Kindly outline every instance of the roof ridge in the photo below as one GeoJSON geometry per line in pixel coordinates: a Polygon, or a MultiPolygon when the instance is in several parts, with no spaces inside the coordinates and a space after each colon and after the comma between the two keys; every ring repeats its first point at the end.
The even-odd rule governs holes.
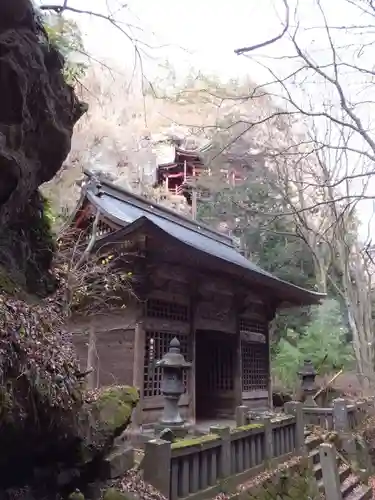
{"type": "MultiPolygon", "coordinates": [[[[189,218],[169,208],[134,193],[106,179],[95,173],[85,169],[84,174],[90,179],[89,183],[85,185],[85,190],[97,190],[96,195],[100,195],[100,188],[104,186],[118,193],[121,201],[121,195],[125,196],[128,199],[122,200],[135,205],[141,204],[141,208],[148,212],[153,213],[170,220],[172,218],[175,223],[180,224],[184,226],[189,225],[192,230],[202,233],[203,230],[206,234],[205,235],[215,241],[220,240],[220,242],[234,248],[236,248],[232,237],[214,229],[205,224],[189,218]],[[151,206],[153,210],[149,210],[151,206]]],[[[110,195],[113,193],[106,193],[110,195]]]]}

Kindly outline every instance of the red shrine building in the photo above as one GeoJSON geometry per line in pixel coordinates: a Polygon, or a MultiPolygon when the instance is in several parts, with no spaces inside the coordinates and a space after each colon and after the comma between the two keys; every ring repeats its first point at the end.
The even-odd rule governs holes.
{"type": "Polygon", "coordinates": [[[157,174],[156,183],[160,186],[164,185],[169,192],[176,195],[180,195],[185,197],[189,205],[191,205],[192,201],[191,191],[201,173],[205,171],[205,168],[200,155],[200,152],[196,151],[187,151],[176,146],[174,160],[170,162],[158,164],[157,169],[157,174]]]}
{"type": "MultiPolygon", "coordinates": [[[[176,144],[169,144],[170,152],[169,157],[173,156],[169,162],[164,160],[168,158],[168,154],[157,163],[156,180],[156,185],[161,186],[165,186],[166,191],[174,195],[185,197],[189,206],[192,206],[192,197],[193,191],[199,178],[202,174],[211,175],[210,169],[205,166],[202,156],[209,148],[209,146],[201,149],[190,150],[184,149],[179,145],[180,141],[176,141],[176,144]]],[[[243,181],[244,177],[243,169],[239,165],[231,164],[226,168],[222,168],[219,173],[230,185],[234,185],[243,181]]]]}

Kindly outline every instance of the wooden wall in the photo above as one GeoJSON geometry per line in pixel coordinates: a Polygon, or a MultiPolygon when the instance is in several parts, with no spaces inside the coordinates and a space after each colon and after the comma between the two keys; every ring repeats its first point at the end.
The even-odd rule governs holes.
{"type": "Polygon", "coordinates": [[[69,326],[81,363],[82,369],[86,369],[90,328],[95,332],[95,367],[94,382],[96,386],[116,384],[130,384],[140,388],[141,400],[133,418],[136,425],[157,422],[163,408],[163,398],[160,391],[161,371],[152,364],[164,355],[172,339],[175,335],[180,341],[182,351],[187,360],[194,363],[185,380],[186,390],[180,401],[180,409],[183,417],[191,421],[202,408],[202,400],[208,402],[207,406],[216,413],[208,418],[233,417],[235,406],[244,404],[253,409],[268,407],[270,388],[268,322],[266,310],[258,294],[239,294],[232,283],[214,276],[194,274],[179,266],[157,265],[149,274],[148,293],[143,299],[115,312],[98,314],[90,318],[75,316],[69,326]],[[197,401],[196,384],[207,384],[207,397],[197,401]],[[207,378],[196,372],[200,365],[211,375],[207,378]],[[197,346],[204,351],[204,360],[197,351],[197,346]]]}
{"type": "Polygon", "coordinates": [[[90,331],[94,339],[94,346],[91,346],[92,351],[91,358],[94,363],[94,373],[88,377],[96,387],[114,385],[133,385],[134,348],[135,344],[135,331],[139,313],[136,306],[132,305],[123,310],[99,314],[89,317],[75,316],[67,326],[72,335],[73,343],[76,349],[82,371],[87,368],[88,353],[90,348],[90,331]]]}

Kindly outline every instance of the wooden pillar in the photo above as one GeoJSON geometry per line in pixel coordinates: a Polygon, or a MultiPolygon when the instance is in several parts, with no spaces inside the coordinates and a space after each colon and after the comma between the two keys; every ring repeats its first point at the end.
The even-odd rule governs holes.
{"type": "Polygon", "coordinates": [[[273,409],[273,405],[272,384],[271,363],[271,345],[270,338],[269,323],[267,323],[267,330],[266,334],[267,346],[267,354],[268,360],[267,358],[268,376],[268,401],[269,409],[271,410],[273,409]]]}
{"type": "Polygon", "coordinates": [[[194,319],[191,323],[190,335],[191,343],[191,348],[192,366],[190,370],[190,393],[191,397],[190,408],[190,416],[195,424],[196,418],[196,370],[195,366],[196,354],[196,333],[194,319]]]}
{"type": "Polygon", "coordinates": [[[236,345],[235,350],[235,379],[234,383],[235,397],[235,407],[242,405],[242,358],[241,343],[240,320],[240,312],[241,308],[242,300],[237,294],[234,294],[234,309],[236,329],[235,334],[235,341],[236,345]]]}
{"type": "Polygon", "coordinates": [[[145,332],[142,321],[138,321],[136,325],[135,330],[134,350],[133,369],[133,385],[138,388],[140,395],[140,400],[134,412],[133,417],[133,425],[137,427],[142,424],[143,394],[144,376],[144,365],[145,343],[145,332]]]}
{"type": "Polygon", "coordinates": [[[197,306],[198,302],[197,295],[197,282],[196,278],[194,278],[190,287],[190,338],[191,358],[192,366],[189,373],[190,393],[191,400],[190,403],[190,416],[193,422],[196,423],[196,326],[195,322],[197,306]]]}
{"type": "Polygon", "coordinates": [[[267,322],[267,332],[268,360],[268,395],[269,409],[272,410],[273,408],[273,388],[272,384],[271,363],[271,338],[270,327],[275,317],[277,308],[277,304],[271,301],[267,308],[267,316],[266,314],[267,322]]]}
{"type": "Polygon", "coordinates": [[[235,382],[234,386],[235,392],[235,407],[242,405],[242,363],[241,342],[241,338],[239,330],[236,333],[236,338],[235,361],[235,382]]]}

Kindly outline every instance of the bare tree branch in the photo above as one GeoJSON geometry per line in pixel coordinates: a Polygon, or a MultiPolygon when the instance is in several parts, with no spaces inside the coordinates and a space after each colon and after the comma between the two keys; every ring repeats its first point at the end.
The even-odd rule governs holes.
{"type": "Polygon", "coordinates": [[[285,8],[285,20],[284,27],[280,34],[270,39],[260,43],[250,46],[237,49],[234,50],[235,54],[240,55],[262,48],[275,43],[284,37],[287,32],[289,28],[289,6],[287,0],[283,0],[285,8]]]}

